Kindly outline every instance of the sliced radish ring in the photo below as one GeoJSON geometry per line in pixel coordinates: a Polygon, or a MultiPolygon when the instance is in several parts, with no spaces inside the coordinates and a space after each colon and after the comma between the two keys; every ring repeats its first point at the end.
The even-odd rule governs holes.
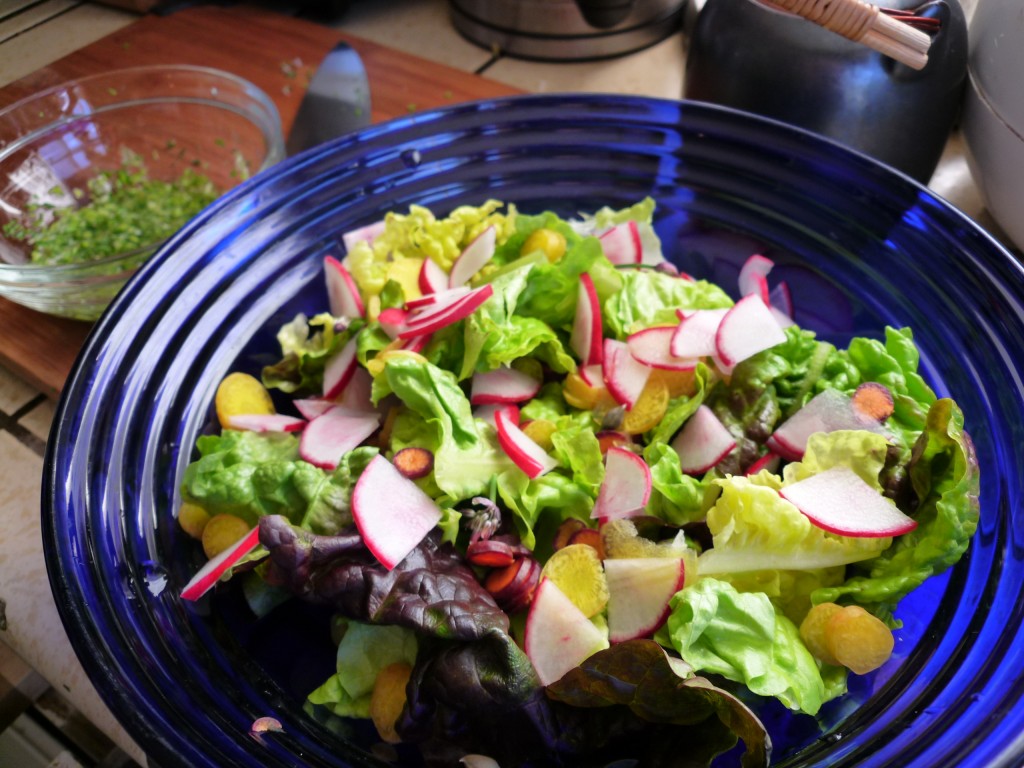
{"type": "Polygon", "coordinates": [[[365,306],[361,298],[358,287],[348,270],[336,259],[331,256],[325,256],[324,261],[325,277],[331,314],[335,317],[342,317],[351,318],[362,317],[365,313],[365,306]]]}
{"type": "Polygon", "coordinates": [[[324,373],[322,394],[327,399],[334,399],[340,395],[352,377],[357,365],[357,348],[356,337],[353,337],[326,362],[324,373]]]}
{"type": "Polygon", "coordinates": [[[199,570],[181,591],[181,597],[186,600],[193,601],[197,600],[213,587],[228,570],[259,546],[259,527],[255,527],[244,536],[240,540],[211,559],[199,570]]]}
{"type": "Polygon", "coordinates": [[[574,321],[570,339],[570,345],[576,353],[579,360],[586,365],[598,364],[602,361],[603,351],[603,325],[599,300],[592,278],[588,273],[581,273],[574,321]]]}
{"type": "Polygon", "coordinates": [[[718,357],[729,372],[739,363],[756,354],[786,341],[786,335],[775,320],[767,304],[757,295],[751,294],[740,299],[724,316],[718,328],[715,339],[718,357]]]}
{"type": "Polygon", "coordinates": [[[728,311],[727,309],[701,309],[687,313],[677,312],[681,320],[670,342],[670,354],[679,359],[698,359],[716,354],[715,338],[722,319],[728,311]]]}
{"type": "Polygon", "coordinates": [[[759,296],[766,305],[770,304],[767,276],[774,266],[774,262],[763,255],[755,254],[748,258],[741,268],[738,279],[738,288],[741,296],[745,296],[755,294],[759,296]]]}
{"type": "Polygon", "coordinates": [[[679,456],[682,472],[695,476],[702,475],[716,465],[736,448],[736,442],[732,435],[708,406],[702,404],[686,422],[680,432],[671,442],[671,446],[679,456]]]}
{"type": "Polygon", "coordinates": [[[424,261],[418,276],[418,286],[425,297],[431,295],[444,291],[448,286],[448,275],[441,266],[428,257],[424,261]]]}
{"type": "Polygon", "coordinates": [[[653,369],[631,356],[627,343],[612,339],[605,339],[604,346],[603,377],[609,391],[615,400],[630,410],[639,398],[653,369]]]}
{"type": "Polygon", "coordinates": [[[471,404],[476,405],[519,403],[532,399],[540,389],[542,382],[516,369],[503,367],[492,371],[473,374],[471,386],[471,404]]]}
{"type": "Polygon", "coordinates": [[[671,353],[671,342],[678,330],[678,326],[662,326],[647,328],[630,335],[627,339],[629,350],[633,357],[640,362],[653,368],[679,371],[692,370],[696,367],[698,360],[677,357],[671,353]]]}
{"type": "Polygon", "coordinates": [[[258,432],[290,432],[301,431],[307,423],[305,419],[279,414],[237,414],[229,417],[227,426],[231,429],[258,432]]]}
{"type": "Polygon", "coordinates": [[[517,426],[518,416],[518,408],[513,416],[508,407],[498,409],[494,415],[499,444],[512,461],[531,479],[535,479],[549,472],[560,464],[552,457],[517,426]]]}
{"type": "Polygon", "coordinates": [[[495,226],[489,226],[480,233],[462,252],[454,261],[448,279],[448,287],[456,287],[465,285],[482,268],[491,260],[494,255],[496,247],[497,232],[495,226]]]}
{"type": "Polygon", "coordinates": [[[399,334],[399,338],[405,339],[432,333],[467,317],[477,310],[483,303],[493,295],[493,286],[487,284],[446,305],[442,309],[418,314],[409,320],[406,329],[399,334]]]}
{"type": "Polygon", "coordinates": [[[605,255],[612,264],[619,265],[633,265],[642,263],[643,253],[642,242],[636,221],[631,220],[615,226],[598,236],[605,255]]]}
{"type": "Polygon", "coordinates": [[[359,242],[366,242],[371,245],[376,238],[385,231],[386,224],[385,220],[381,220],[344,233],[341,237],[344,246],[347,253],[351,253],[355,245],[359,242]]]}

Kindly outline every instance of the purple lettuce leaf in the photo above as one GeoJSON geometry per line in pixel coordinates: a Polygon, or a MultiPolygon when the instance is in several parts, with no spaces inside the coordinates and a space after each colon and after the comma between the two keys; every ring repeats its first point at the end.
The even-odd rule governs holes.
{"type": "Polygon", "coordinates": [[[270,562],[268,580],[289,588],[294,594],[307,601],[330,605],[348,618],[372,623],[402,625],[430,636],[449,639],[476,640],[493,630],[508,631],[508,617],[497,605],[453,547],[440,541],[440,531],[434,530],[401,562],[390,572],[373,557],[354,528],[347,529],[336,536],[320,536],[292,525],[282,516],[267,516],[260,519],[260,541],[269,550],[270,562]]]}

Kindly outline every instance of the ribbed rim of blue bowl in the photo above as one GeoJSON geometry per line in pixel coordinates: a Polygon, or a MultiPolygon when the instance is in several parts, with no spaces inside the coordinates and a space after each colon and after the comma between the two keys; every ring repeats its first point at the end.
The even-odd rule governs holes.
{"type": "Polygon", "coordinates": [[[781,124],[706,104],[603,95],[553,95],[478,102],[416,114],[352,134],[290,159],[234,190],[188,225],[134,276],[91,333],[66,386],[48,444],[42,496],[44,547],[52,588],[74,648],[99,692],[132,736],[160,765],[372,765],[369,755],[347,754],[255,665],[226,656],[200,607],[186,607],[176,596],[196,561],[165,561],[176,539],[172,524],[176,482],[206,421],[216,382],[240,360],[258,370],[258,348],[271,349],[276,322],[317,306],[321,256],[338,245],[332,236],[414,202],[432,206],[506,197],[528,211],[536,201],[582,210],[634,201],[645,194],[666,200],[672,213],[658,221],[670,240],[694,218],[726,225],[737,217],[762,240],[785,245],[795,266],[826,281],[851,308],[851,327],[869,319],[914,327],[925,374],[941,394],[953,393],[967,415],[982,466],[981,524],[967,557],[925,595],[917,641],[886,674],[877,676],[854,711],[836,713],[826,732],[781,762],[791,766],[1010,766],[1024,761],[1024,600],[1020,467],[1024,462],[1024,272],[1011,255],[967,217],[905,176],[832,142],[781,124]],[[284,723],[284,732],[258,742],[247,733],[252,719],[272,714],[284,723]],[[154,572],[170,581],[170,588],[150,591],[154,572]],[[569,158],[571,172],[550,178],[569,158]]]}

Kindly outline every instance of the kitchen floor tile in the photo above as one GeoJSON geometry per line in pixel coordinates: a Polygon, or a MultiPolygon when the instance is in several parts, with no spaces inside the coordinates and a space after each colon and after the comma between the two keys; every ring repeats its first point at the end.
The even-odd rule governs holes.
{"type": "Polygon", "coordinates": [[[17,423],[33,435],[45,442],[48,437],[50,428],[56,409],[56,405],[51,399],[45,398],[40,401],[19,419],[17,423]]]}
{"type": "Polygon", "coordinates": [[[450,23],[447,1],[443,0],[364,0],[352,4],[349,9],[333,27],[382,45],[466,71],[476,71],[491,59],[491,53],[465,40],[450,23]]]}
{"type": "Polygon", "coordinates": [[[0,411],[9,416],[30,403],[39,393],[14,374],[0,366],[0,411]]]}
{"type": "Polygon", "coordinates": [[[684,74],[685,56],[683,36],[679,33],[647,49],[618,58],[584,63],[562,63],[536,62],[504,57],[486,69],[484,76],[535,93],[582,92],[626,93],[662,98],[677,99],[681,97],[684,74]]]}

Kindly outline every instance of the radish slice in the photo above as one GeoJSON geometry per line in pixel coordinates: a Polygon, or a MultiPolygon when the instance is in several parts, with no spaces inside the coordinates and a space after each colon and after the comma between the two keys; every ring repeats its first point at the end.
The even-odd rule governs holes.
{"type": "Polygon", "coordinates": [[[791,317],[783,312],[775,306],[771,306],[769,308],[773,317],[780,328],[785,329],[796,324],[791,317]]]}
{"type": "Polygon", "coordinates": [[[437,310],[442,308],[442,306],[449,305],[469,293],[471,289],[465,286],[451,289],[446,287],[436,292],[408,300],[405,305],[406,309],[411,311],[415,310],[424,312],[437,310]]]}
{"type": "Polygon", "coordinates": [[[571,600],[550,579],[544,578],[535,591],[526,622],[524,637],[524,650],[533,665],[541,684],[545,686],[555,682],[590,656],[607,646],[603,634],[571,600]]]}
{"type": "Polygon", "coordinates": [[[717,355],[730,372],[737,364],[757,353],[786,341],[786,335],[775,320],[766,303],[757,295],[752,294],[741,299],[730,309],[722,319],[716,335],[717,355]]]}
{"type": "Polygon", "coordinates": [[[302,430],[306,424],[306,420],[286,415],[276,414],[241,414],[229,416],[227,425],[230,429],[258,432],[293,432],[302,430]]]}
{"type": "Polygon", "coordinates": [[[363,316],[365,312],[365,307],[360,295],[358,287],[348,270],[336,259],[328,255],[324,260],[325,276],[331,314],[336,317],[354,318],[363,316]]]}
{"type": "Polygon", "coordinates": [[[500,410],[506,411],[508,417],[514,425],[519,425],[519,410],[515,405],[507,404],[491,404],[479,406],[473,409],[473,418],[482,420],[489,424],[496,429],[497,427],[495,415],[500,410]]]}
{"type": "Polygon", "coordinates": [[[442,309],[418,314],[409,320],[406,329],[399,333],[399,338],[405,339],[432,333],[469,316],[493,295],[493,287],[488,284],[472,291],[450,304],[446,304],[442,309]]]}
{"type": "Polygon", "coordinates": [[[677,327],[670,344],[670,354],[677,358],[688,359],[698,359],[716,354],[715,338],[720,324],[728,309],[703,309],[694,311],[680,317],[681,321],[677,327]]]}
{"type": "Polygon", "coordinates": [[[612,339],[606,339],[604,343],[603,377],[610,392],[617,402],[629,409],[633,407],[640,396],[653,369],[634,359],[626,343],[612,339]]]}
{"type": "Polygon", "coordinates": [[[495,253],[497,232],[494,226],[489,226],[472,241],[454,261],[448,279],[449,287],[463,286],[484,266],[491,260],[495,253]]]}
{"type": "Polygon", "coordinates": [[[850,537],[871,538],[898,536],[917,528],[917,522],[906,515],[893,503],[846,466],[839,465],[782,488],[779,495],[796,506],[815,526],[829,532],[850,537]]]}
{"type": "Polygon", "coordinates": [[[791,293],[788,285],[785,281],[781,281],[769,292],[769,304],[777,309],[791,319],[793,315],[793,305],[791,293]]]}
{"type": "Polygon", "coordinates": [[[600,304],[592,278],[588,273],[581,273],[574,322],[570,338],[570,345],[576,353],[579,360],[588,365],[602,362],[603,349],[602,342],[603,328],[600,304]]]}
{"type": "Polygon", "coordinates": [[[499,445],[518,467],[532,480],[547,473],[559,465],[558,461],[552,457],[518,427],[518,408],[513,414],[508,407],[496,411],[494,415],[499,445]]]}
{"type": "Polygon", "coordinates": [[[605,462],[605,476],[590,517],[604,521],[641,515],[650,498],[652,483],[650,468],[644,460],[632,452],[618,447],[610,447],[607,452],[605,462]]]}
{"type": "Polygon", "coordinates": [[[702,404],[687,421],[680,432],[671,442],[671,446],[679,456],[683,472],[692,475],[701,475],[716,465],[736,447],[736,442],[732,435],[708,406],[702,404]]]}
{"type": "Polygon", "coordinates": [[[767,276],[774,266],[774,262],[763,255],[756,254],[749,257],[741,268],[738,279],[738,286],[741,296],[756,295],[760,297],[766,306],[770,304],[767,276]]]}
{"type": "Polygon", "coordinates": [[[772,451],[768,451],[752,463],[744,473],[748,476],[754,475],[763,470],[767,470],[773,473],[777,472],[778,467],[781,461],[781,457],[772,451]]]}
{"type": "Polygon", "coordinates": [[[211,559],[199,570],[182,590],[181,597],[186,600],[193,601],[197,600],[214,586],[227,570],[232,567],[256,548],[259,544],[259,527],[255,527],[244,536],[240,540],[211,559]]]}
{"type": "Polygon", "coordinates": [[[420,353],[426,346],[430,339],[430,334],[423,334],[425,335],[414,336],[403,340],[400,348],[405,351],[420,353]]]}
{"type": "Polygon", "coordinates": [[[608,613],[609,640],[614,643],[650,636],[663,624],[669,614],[669,603],[672,597],[685,586],[687,571],[684,558],[642,557],[638,558],[609,558],[604,561],[605,573],[609,590],[608,613]]]}
{"type": "Polygon", "coordinates": [[[356,337],[353,337],[336,353],[326,363],[324,373],[322,393],[325,398],[334,399],[340,395],[352,377],[357,366],[357,352],[356,337]]]}
{"type": "Polygon", "coordinates": [[[604,387],[605,383],[603,377],[603,367],[599,364],[580,366],[577,371],[581,378],[588,387],[595,388],[604,387]]]}
{"type": "Polygon", "coordinates": [[[631,335],[627,338],[627,344],[630,352],[635,359],[653,368],[669,370],[693,370],[699,360],[695,359],[678,358],[671,353],[671,342],[678,330],[678,326],[664,326],[644,329],[631,335]]]}
{"type": "Polygon", "coordinates": [[[527,401],[534,397],[540,389],[541,381],[513,368],[500,368],[489,372],[473,374],[471,388],[471,404],[476,405],[517,403],[527,401]]]}
{"type": "Polygon", "coordinates": [[[334,406],[309,422],[302,434],[299,445],[299,454],[302,459],[322,469],[334,471],[344,454],[354,449],[377,430],[380,418],[378,414],[355,411],[338,406],[334,406]]]}
{"type": "Polygon", "coordinates": [[[643,254],[642,243],[638,227],[635,221],[631,220],[615,226],[603,233],[599,238],[605,255],[611,263],[618,265],[632,265],[642,263],[643,254]]]}
{"type": "Polygon", "coordinates": [[[294,400],[293,404],[304,419],[310,421],[336,405],[333,401],[319,397],[307,398],[294,400]]]}
{"type": "Polygon", "coordinates": [[[366,369],[361,366],[357,366],[340,396],[335,398],[335,403],[342,407],[357,411],[376,413],[376,409],[372,401],[371,396],[373,377],[366,369]]]}
{"type": "Polygon", "coordinates": [[[773,451],[787,460],[794,461],[802,459],[810,435],[819,432],[830,432],[840,430],[866,430],[885,435],[889,434],[877,421],[863,417],[857,412],[848,396],[837,390],[827,389],[818,394],[778,427],[765,443],[773,451]]]}
{"type": "Polygon", "coordinates": [[[400,332],[405,329],[409,313],[402,309],[394,307],[382,310],[378,316],[378,322],[386,334],[392,339],[397,338],[400,332]]]}
{"type": "Polygon", "coordinates": [[[354,521],[366,546],[382,565],[390,571],[407,556],[440,521],[442,512],[435,502],[413,481],[403,476],[386,458],[378,454],[369,463],[361,474],[353,489],[351,506],[354,521]]]}
{"type": "Polygon", "coordinates": [[[441,266],[428,257],[424,261],[418,277],[418,286],[423,294],[426,296],[444,291],[448,286],[448,276],[441,266]]]}
{"type": "Polygon", "coordinates": [[[385,221],[381,220],[347,232],[342,235],[342,241],[345,247],[346,252],[350,254],[357,242],[366,242],[371,245],[376,238],[385,231],[385,221]]]}

